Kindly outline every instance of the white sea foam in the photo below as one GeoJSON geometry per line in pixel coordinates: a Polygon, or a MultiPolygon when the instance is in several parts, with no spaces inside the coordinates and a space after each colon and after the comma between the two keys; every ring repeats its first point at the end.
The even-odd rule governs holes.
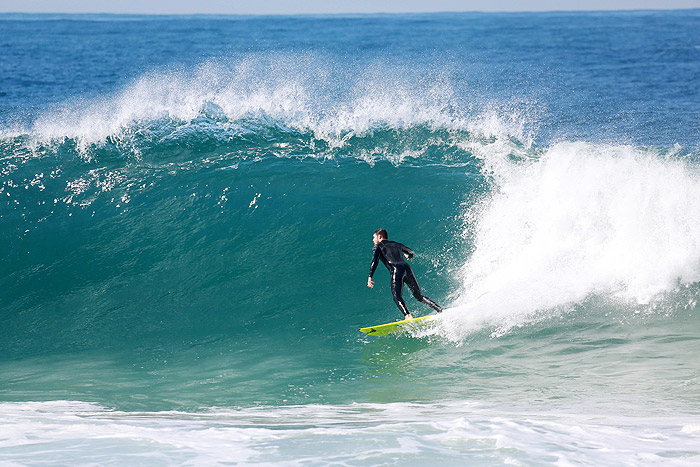
{"type": "Polygon", "coordinates": [[[68,102],[36,117],[29,128],[3,130],[2,137],[28,135],[38,142],[53,141],[71,137],[83,151],[91,145],[109,140],[126,141],[155,121],[191,122],[204,114],[219,118],[217,124],[229,129],[241,119],[256,118],[299,130],[312,132],[315,138],[326,141],[331,147],[343,146],[349,137],[363,134],[377,127],[402,128],[418,125],[471,131],[488,136],[505,133],[523,139],[525,122],[531,122],[534,116],[513,105],[494,102],[479,107],[473,102],[465,102],[445,73],[437,69],[415,70],[397,66],[377,65],[350,71],[333,65],[332,61],[311,55],[293,56],[255,56],[224,62],[208,61],[192,70],[169,70],[147,73],[113,94],[92,100],[68,102]]]}
{"type": "Polygon", "coordinates": [[[652,461],[672,465],[696,465],[700,457],[698,431],[686,428],[695,424],[688,416],[575,415],[553,411],[513,410],[462,401],[428,404],[396,403],[383,404],[317,405],[233,409],[213,408],[197,412],[125,412],[110,410],[95,404],[76,402],[57,402],[0,403],[0,462],[23,465],[50,462],[65,465],[92,464],[185,465],[211,465],[219,463],[234,463],[248,465],[377,465],[390,463],[423,465],[439,463],[453,464],[504,463],[515,465],[550,464],[637,465],[652,461]]]}
{"type": "Polygon", "coordinates": [[[678,286],[700,281],[700,176],[696,167],[681,158],[632,147],[583,143],[564,143],[552,145],[538,157],[523,155],[500,139],[491,144],[469,147],[481,159],[494,185],[489,198],[469,209],[465,215],[468,234],[474,237],[474,250],[459,274],[463,287],[455,309],[444,317],[442,334],[457,340],[476,329],[491,327],[496,334],[580,302],[593,294],[604,295],[633,305],[646,304],[662,294],[674,291],[678,286]]]}

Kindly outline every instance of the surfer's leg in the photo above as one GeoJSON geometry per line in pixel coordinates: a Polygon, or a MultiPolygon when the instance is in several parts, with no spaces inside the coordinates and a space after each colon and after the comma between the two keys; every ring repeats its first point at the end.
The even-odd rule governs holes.
{"type": "Polygon", "coordinates": [[[397,306],[404,316],[409,316],[410,314],[407,307],[405,302],[402,297],[402,292],[404,280],[405,271],[401,268],[393,267],[391,273],[391,291],[395,302],[397,306]]]}
{"type": "Polygon", "coordinates": [[[438,305],[431,299],[428,297],[423,295],[421,291],[416,278],[412,270],[409,269],[405,275],[404,280],[409,287],[414,297],[419,301],[429,306],[439,312],[442,312],[442,308],[438,305]]]}

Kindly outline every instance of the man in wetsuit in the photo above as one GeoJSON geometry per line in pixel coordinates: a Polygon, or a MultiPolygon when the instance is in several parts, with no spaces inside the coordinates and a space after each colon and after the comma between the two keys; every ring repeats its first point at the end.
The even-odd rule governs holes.
{"type": "Polygon", "coordinates": [[[377,229],[373,235],[374,248],[367,285],[370,289],[374,287],[373,275],[380,259],[391,273],[391,289],[394,301],[406,319],[413,319],[402,297],[403,284],[406,283],[417,300],[428,305],[439,312],[443,309],[430,299],[422,294],[414,274],[409,264],[404,261],[403,254],[412,261],[414,253],[411,249],[398,242],[389,241],[387,231],[383,229],[377,229]]]}

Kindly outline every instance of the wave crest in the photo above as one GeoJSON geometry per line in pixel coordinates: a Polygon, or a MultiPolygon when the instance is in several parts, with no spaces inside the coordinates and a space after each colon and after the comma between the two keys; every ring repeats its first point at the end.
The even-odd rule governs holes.
{"type": "MultiPolygon", "coordinates": [[[[341,67],[314,55],[252,56],[238,60],[220,61],[210,60],[192,70],[168,70],[145,74],[114,95],[91,101],[74,101],[38,116],[28,128],[3,131],[4,138],[25,137],[35,144],[71,140],[83,155],[88,155],[95,147],[111,143],[126,145],[129,150],[139,153],[141,140],[160,142],[188,133],[207,138],[234,138],[269,134],[270,130],[301,134],[331,149],[346,147],[350,139],[370,136],[377,132],[406,130],[416,127],[489,136],[510,135],[524,142],[530,139],[527,128],[532,124],[533,105],[526,103],[467,102],[463,92],[457,92],[447,73],[440,69],[413,69],[383,65],[369,66],[356,70],[341,67]]],[[[271,139],[280,135],[275,131],[271,139]]]]}

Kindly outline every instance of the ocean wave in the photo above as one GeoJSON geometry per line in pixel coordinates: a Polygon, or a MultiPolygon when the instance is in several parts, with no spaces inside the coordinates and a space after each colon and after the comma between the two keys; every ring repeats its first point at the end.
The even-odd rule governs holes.
{"type": "MultiPolygon", "coordinates": [[[[695,226],[700,214],[700,183],[697,151],[676,147],[657,148],[578,141],[538,144],[533,141],[537,113],[528,103],[470,105],[442,73],[402,76],[406,69],[368,68],[355,77],[310,57],[252,58],[230,63],[207,62],[194,71],[172,71],[147,74],[116,94],[90,102],[74,102],[38,116],[27,129],[4,130],[0,143],[0,192],[15,230],[41,230],[46,219],[73,215],[73,209],[97,211],[108,204],[122,212],[142,199],[170,199],[184,211],[190,199],[206,200],[202,208],[219,215],[235,204],[237,215],[260,206],[265,199],[241,167],[263,161],[307,160],[376,164],[381,162],[424,169],[437,166],[443,171],[431,195],[437,204],[462,192],[462,207],[455,208],[446,228],[450,241],[465,246],[456,261],[462,266],[449,273],[456,284],[450,300],[455,313],[447,313],[441,334],[458,342],[475,330],[492,329],[495,336],[531,322],[565,313],[593,296],[604,296],[638,310],[678,309],[698,302],[693,284],[700,280],[700,237],[695,226]],[[230,203],[234,183],[240,199],[230,203]],[[200,181],[216,181],[216,189],[200,181]]],[[[287,193],[302,196],[294,181],[307,173],[301,168],[297,175],[286,174],[287,193]]],[[[377,179],[364,181],[367,187],[384,184],[386,174],[377,173],[377,179]]],[[[277,227],[276,217],[265,220],[277,227]]]]}

